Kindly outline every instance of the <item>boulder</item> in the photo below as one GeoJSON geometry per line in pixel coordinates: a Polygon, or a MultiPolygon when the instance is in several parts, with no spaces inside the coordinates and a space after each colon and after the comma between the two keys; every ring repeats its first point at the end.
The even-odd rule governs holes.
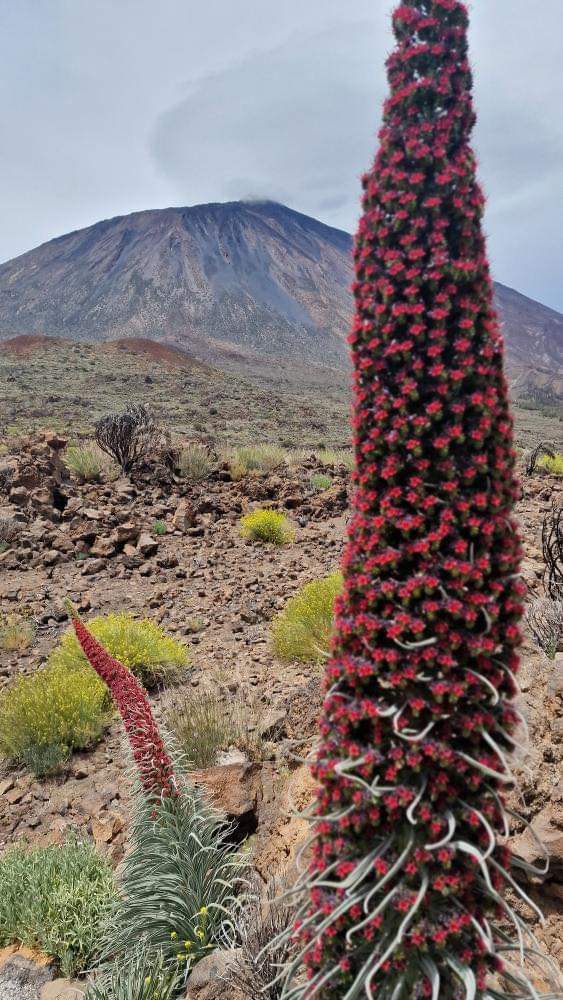
{"type": "Polygon", "coordinates": [[[241,995],[229,983],[229,972],[237,960],[239,952],[235,950],[222,950],[218,949],[198,962],[189,978],[185,1000],[223,1000],[227,996],[232,1000],[236,1000],[241,995]]]}
{"type": "Polygon", "coordinates": [[[214,805],[225,814],[233,822],[237,834],[241,839],[255,831],[257,827],[259,805],[262,800],[261,765],[257,763],[243,762],[217,766],[193,772],[192,777],[196,784],[203,786],[207,790],[214,805]]]}
{"type": "Polygon", "coordinates": [[[293,493],[283,497],[283,505],[286,509],[290,510],[294,510],[301,506],[303,502],[303,497],[298,493],[293,493]]]}
{"type": "Polygon", "coordinates": [[[111,539],[118,548],[129,543],[136,543],[140,534],[140,528],[132,522],[127,521],[117,526],[111,534],[111,539]]]}
{"type": "Polygon", "coordinates": [[[558,653],[555,658],[549,683],[550,691],[555,695],[559,695],[563,696],[563,653],[558,653]]]}
{"type": "Polygon", "coordinates": [[[19,486],[19,485],[11,488],[9,495],[9,501],[16,506],[23,507],[27,504],[29,497],[29,490],[24,486],[19,486]]]}
{"type": "Polygon", "coordinates": [[[108,558],[115,554],[116,548],[114,543],[110,537],[103,537],[103,536],[96,539],[95,543],[90,547],[90,554],[95,557],[108,558]]]}
{"type": "Polygon", "coordinates": [[[82,565],[82,574],[86,576],[89,575],[94,575],[104,570],[105,568],[105,561],[100,558],[92,558],[84,561],[82,565]]]}
{"type": "Polygon", "coordinates": [[[525,861],[538,867],[542,867],[545,861],[545,855],[541,850],[535,838],[539,839],[549,857],[549,869],[545,877],[546,881],[563,882],[563,806],[555,804],[549,804],[533,820],[530,828],[512,840],[511,847],[513,852],[525,861]]]}
{"type": "Polygon", "coordinates": [[[150,558],[151,556],[155,555],[158,550],[158,542],[149,534],[145,532],[140,534],[137,544],[137,551],[146,558],[150,558]]]}
{"type": "Polygon", "coordinates": [[[15,781],[11,776],[0,781],[0,797],[6,793],[14,788],[15,781]]]}
{"type": "Polygon", "coordinates": [[[196,516],[193,505],[189,500],[184,499],[180,501],[173,516],[173,524],[174,528],[183,532],[187,531],[189,528],[193,528],[196,524],[196,516]]]}
{"type": "Polygon", "coordinates": [[[287,718],[287,712],[283,709],[272,709],[266,711],[259,724],[259,732],[262,738],[266,740],[276,740],[285,735],[285,730],[287,718]]]}
{"type": "Polygon", "coordinates": [[[124,820],[120,813],[110,811],[100,817],[92,818],[92,834],[97,847],[111,843],[115,836],[120,833],[124,825],[124,820]]]}
{"type": "Polygon", "coordinates": [[[321,509],[327,513],[338,513],[346,510],[348,503],[348,496],[346,487],[336,484],[319,494],[315,500],[314,506],[321,509]]]}
{"type": "Polygon", "coordinates": [[[42,435],[46,444],[56,452],[64,450],[68,443],[67,439],[56,432],[51,430],[44,430],[42,435]]]}
{"type": "Polygon", "coordinates": [[[28,949],[21,949],[7,948],[0,951],[0,997],[4,1000],[40,1000],[43,987],[52,977],[52,972],[48,964],[46,956],[36,956],[28,949]]]}
{"type": "Polygon", "coordinates": [[[77,520],[71,524],[69,535],[71,540],[75,543],[83,541],[88,544],[94,541],[96,534],[96,529],[92,522],[77,520]]]}
{"type": "Polygon", "coordinates": [[[46,983],[42,988],[40,995],[40,1000],[83,1000],[85,993],[84,985],[78,981],[62,978],[58,978],[46,983]]]}
{"type": "Polygon", "coordinates": [[[95,521],[99,521],[103,520],[104,516],[103,512],[96,508],[86,508],[81,509],[81,515],[88,520],[95,521]]]}

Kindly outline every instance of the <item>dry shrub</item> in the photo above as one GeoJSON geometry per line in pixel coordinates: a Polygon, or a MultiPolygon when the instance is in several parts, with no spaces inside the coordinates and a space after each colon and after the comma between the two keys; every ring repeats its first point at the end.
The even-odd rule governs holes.
{"type": "Polygon", "coordinates": [[[111,414],[98,421],[95,427],[96,442],[102,451],[116,461],[124,474],[128,475],[143,464],[148,458],[153,458],[161,453],[166,442],[166,434],[158,425],[148,409],[143,404],[129,404],[123,414],[111,414]]]}
{"type": "Polygon", "coordinates": [[[263,754],[262,742],[258,734],[258,711],[251,698],[244,698],[240,695],[234,697],[229,691],[198,689],[178,691],[169,697],[165,710],[166,724],[174,735],[191,768],[203,768],[215,765],[219,753],[233,747],[246,752],[251,759],[260,759],[263,754]]]}
{"type": "Polygon", "coordinates": [[[287,464],[287,452],[279,446],[268,444],[259,444],[240,447],[232,451],[227,457],[232,477],[234,472],[239,479],[249,473],[266,473],[287,464]]]}
{"type": "Polygon", "coordinates": [[[534,600],[527,609],[526,616],[526,622],[535,642],[550,658],[554,658],[560,644],[563,639],[563,602],[546,597],[534,600]]]}
{"type": "Polygon", "coordinates": [[[555,453],[553,446],[550,442],[541,441],[536,447],[525,455],[525,465],[524,470],[526,475],[530,476],[534,474],[538,465],[542,457],[554,457],[555,453]]]}
{"type": "Polygon", "coordinates": [[[106,457],[97,445],[74,445],[66,448],[64,455],[64,462],[67,468],[76,478],[81,483],[92,483],[100,481],[108,463],[106,457]]]}
{"type": "Polygon", "coordinates": [[[9,652],[21,652],[30,648],[33,643],[35,636],[35,622],[26,611],[8,613],[4,615],[0,615],[0,648],[9,652]]]}
{"type": "Polygon", "coordinates": [[[344,449],[322,449],[314,453],[319,462],[324,465],[334,467],[344,466],[348,471],[352,471],[354,467],[354,456],[352,452],[344,449]]]}
{"type": "Polygon", "coordinates": [[[235,930],[235,943],[238,947],[236,960],[228,974],[229,981],[240,991],[245,1000],[263,997],[267,1000],[281,1000],[283,995],[282,982],[275,982],[281,969],[289,962],[294,949],[289,932],[295,918],[293,909],[275,898],[271,890],[266,900],[262,902],[257,896],[242,909],[235,930]]]}
{"type": "Polygon", "coordinates": [[[179,453],[178,460],[178,468],[180,476],[190,482],[198,482],[202,481],[208,477],[214,466],[214,461],[213,456],[206,446],[197,442],[190,442],[182,447],[179,453]]]}
{"type": "Polygon", "coordinates": [[[546,592],[551,599],[559,602],[563,601],[563,506],[554,499],[550,513],[545,516],[542,529],[542,546],[545,565],[544,578],[544,584],[546,592]]]}

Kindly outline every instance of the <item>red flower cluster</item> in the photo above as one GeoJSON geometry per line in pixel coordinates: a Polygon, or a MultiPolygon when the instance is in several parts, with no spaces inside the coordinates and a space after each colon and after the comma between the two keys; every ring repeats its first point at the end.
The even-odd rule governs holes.
{"type": "Polygon", "coordinates": [[[314,771],[319,782],[316,835],[307,903],[295,931],[309,976],[308,987],[290,986],[290,997],[451,997],[484,994],[486,977],[498,966],[496,925],[508,856],[496,840],[505,827],[500,790],[510,780],[504,760],[518,716],[512,707],[524,588],[518,578],[520,545],[511,510],[518,492],[500,332],[492,304],[492,288],[481,222],[484,203],[469,142],[474,117],[467,49],[468,8],[457,0],[405,0],[393,14],[397,48],[387,62],[390,87],[375,165],[364,179],[364,211],[356,242],[356,315],[350,339],[355,371],[356,494],[344,564],[345,591],[337,603],[336,635],[327,672],[320,747],[314,771]]]}
{"type": "Polygon", "coordinates": [[[143,788],[149,796],[165,797],[177,794],[172,762],[166,751],[151,710],[150,704],[143,687],[131,672],[105,650],[72,610],[72,623],[78,640],[91,666],[107,685],[122,718],[143,788]]]}

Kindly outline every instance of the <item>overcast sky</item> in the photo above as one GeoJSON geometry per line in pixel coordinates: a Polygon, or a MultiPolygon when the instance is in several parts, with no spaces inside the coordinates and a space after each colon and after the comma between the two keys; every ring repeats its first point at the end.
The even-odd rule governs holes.
{"type": "MultiPolygon", "coordinates": [[[[106,218],[142,209],[253,197],[270,197],[352,232],[358,216],[359,176],[372,159],[385,85],[383,61],[391,46],[389,0],[1,0],[0,63],[1,197],[0,260],[8,259],[52,237],[106,218]]],[[[474,139],[489,200],[487,222],[495,278],[563,311],[562,250],[563,216],[563,0],[542,0],[539,12],[529,0],[473,0],[471,41],[479,125],[474,139]]]]}

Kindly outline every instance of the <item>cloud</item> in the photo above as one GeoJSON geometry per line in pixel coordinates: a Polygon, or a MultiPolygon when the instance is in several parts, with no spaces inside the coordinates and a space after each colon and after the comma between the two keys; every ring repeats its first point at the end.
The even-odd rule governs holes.
{"type": "Polygon", "coordinates": [[[272,50],[254,53],[228,69],[201,77],[182,100],[158,118],[151,139],[151,149],[159,168],[188,202],[244,198],[249,194],[278,199],[312,215],[321,214],[333,224],[349,227],[358,211],[359,187],[358,176],[373,155],[375,131],[384,90],[382,59],[373,54],[382,48],[371,22],[336,24],[318,33],[293,37],[272,50]]]}
{"type": "Polygon", "coordinates": [[[494,267],[498,278],[539,300],[563,309],[560,277],[561,267],[561,229],[563,225],[563,120],[559,110],[563,104],[563,75],[561,71],[560,40],[563,27],[563,8],[558,0],[545,0],[540,17],[535,17],[526,0],[499,0],[483,9],[475,5],[470,43],[475,67],[475,94],[478,118],[475,140],[480,162],[480,172],[488,198],[486,224],[494,267]]]}
{"type": "MultiPolygon", "coordinates": [[[[159,171],[176,190],[180,201],[192,203],[254,196],[277,199],[341,228],[354,229],[359,209],[359,177],[372,160],[385,88],[384,61],[391,39],[372,18],[352,23],[334,21],[319,31],[294,35],[272,49],[252,52],[236,63],[192,81],[183,97],[157,118],[149,145],[159,171]]],[[[496,0],[495,10],[475,9],[472,32],[479,124],[474,138],[480,161],[480,176],[489,198],[487,225],[496,277],[546,301],[563,306],[557,274],[561,259],[554,242],[554,217],[561,221],[563,133],[560,117],[554,117],[554,104],[562,82],[554,77],[560,61],[544,22],[530,39],[529,5],[521,0],[496,0]],[[512,30],[507,31],[508,8],[512,30]]]]}
{"type": "MultiPolygon", "coordinates": [[[[383,62],[391,47],[390,14],[396,0],[248,0],[189,0],[21,0],[5,3],[3,29],[0,38],[0,74],[7,99],[0,106],[0,128],[5,139],[2,161],[0,259],[6,259],[51,237],[111,216],[141,209],[242,198],[274,198],[344,229],[353,230],[359,212],[360,176],[372,160],[386,83],[383,62]]],[[[479,122],[475,137],[482,180],[489,198],[486,223],[497,278],[563,310],[560,233],[563,228],[563,75],[560,52],[563,18],[562,0],[542,0],[541,13],[533,11],[529,0],[481,0],[472,4],[471,46],[479,122]]]]}

